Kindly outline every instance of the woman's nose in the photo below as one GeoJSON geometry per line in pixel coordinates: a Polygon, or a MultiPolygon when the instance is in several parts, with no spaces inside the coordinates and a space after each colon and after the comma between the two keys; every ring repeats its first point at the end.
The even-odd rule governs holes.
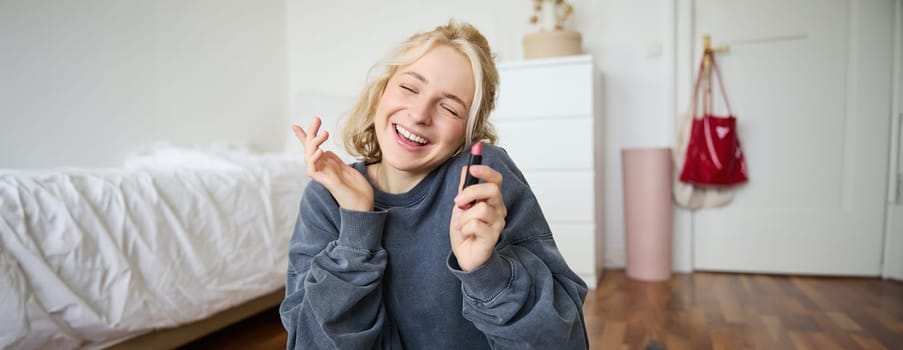
{"type": "Polygon", "coordinates": [[[432,117],[432,108],[431,104],[430,99],[423,97],[417,99],[413,101],[409,109],[409,114],[414,121],[420,124],[430,124],[432,117]]]}

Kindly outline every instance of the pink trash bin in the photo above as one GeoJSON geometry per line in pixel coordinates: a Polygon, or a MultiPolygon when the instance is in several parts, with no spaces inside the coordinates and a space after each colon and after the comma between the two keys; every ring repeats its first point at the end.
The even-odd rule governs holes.
{"type": "Polygon", "coordinates": [[[672,211],[672,153],[670,148],[636,148],[622,150],[622,161],[626,239],[626,271],[629,278],[647,281],[665,281],[671,278],[673,216],[672,211]]]}

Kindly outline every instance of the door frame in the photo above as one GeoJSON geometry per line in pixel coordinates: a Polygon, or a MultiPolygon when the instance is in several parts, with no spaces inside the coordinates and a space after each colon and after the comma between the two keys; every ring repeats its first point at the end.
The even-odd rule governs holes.
{"type": "Polygon", "coordinates": [[[901,184],[899,159],[903,140],[903,62],[903,21],[903,0],[896,0],[894,20],[893,77],[891,118],[891,134],[888,173],[887,209],[885,226],[884,245],[881,276],[886,279],[890,278],[899,280],[903,280],[903,266],[899,266],[903,260],[903,252],[891,248],[896,243],[903,242],[903,232],[892,232],[895,227],[903,227],[903,222],[894,222],[903,220],[903,216],[899,215],[903,206],[903,188],[898,188],[901,184]]]}
{"type": "MultiPolygon", "coordinates": [[[[694,39],[694,0],[665,1],[665,33],[663,33],[663,54],[666,76],[666,85],[672,87],[673,94],[666,100],[666,110],[671,112],[665,118],[670,130],[675,130],[680,114],[690,100],[693,83],[695,63],[693,59],[695,50],[701,50],[694,39]]],[[[887,206],[888,214],[897,199],[896,192],[903,189],[897,189],[896,172],[899,167],[899,143],[903,142],[903,120],[900,116],[903,111],[903,36],[903,0],[895,0],[894,31],[894,56],[892,102],[892,113],[889,167],[887,180],[888,198],[887,206]]],[[[695,271],[694,253],[694,216],[693,211],[675,206],[672,231],[673,237],[672,269],[676,272],[689,273],[695,271]]],[[[889,216],[885,215],[884,245],[881,272],[882,278],[894,278],[903,280],[903,272],[897,271],[895,267],[889,266],[888,261],[892,254],[901,254],[890,250],[888,242],[893,241],[889,216]]],[[[675,141],[673,131],[669,143],[673,145],[675,141]]],[[[717,36],[713,44],[718,45],[717,36]]],[[[903,237],[895,237],[898,241],[903,237]]]]}
{"type": "MultiPolygon", "coordinates": [[[[666,19],[664,39],[665,46],[663,52],[666,66],[667,78],[667,86],[671,86],[673,93],[670,99],[665,102],[670,105],[665,109],[670,112],[666,119],[672,131],[669,135],[671,139],[669,144],[675,145],[675,135],[674,131],[679,122],[679,117],[691,99],[691,89],[693,85],[693,70],[695,66],[693,59],[693,54],[696,49],[693,36],[694,8],[695,2],[691,0],[665,1],[665,13],[666,19]]],[[[693,211],[675,206],[672,231],[673,237],[672,267],[674,271],[689,273],[695,270],[694,258],[693,219],[693,211]]]]}

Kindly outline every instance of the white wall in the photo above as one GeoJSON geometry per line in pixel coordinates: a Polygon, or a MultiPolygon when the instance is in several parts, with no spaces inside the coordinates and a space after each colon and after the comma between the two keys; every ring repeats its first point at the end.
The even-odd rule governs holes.
{"type": "MultiPolygon", "coordinates": [[[[363,86],[368,68],[392,46],[417,31],[429,30],[453,17],[473,24],[481,30],[497,53],[498,62],[522,59],[522,37],[538,29],[528,23],[533,2],[521,0],[479,1],[391,0],[372,2],[341,0],[329,2],[305,0],[287,0],[290,85],[289,100],[296,101],[312,91],[338,95],[356,95],[363,86]]],[[[603,76],[604,99],[602,108],[606,132],[606,201],[605,234],[607,266],[624,266],[624,228],[620,168],[620,150],[624,147],[663,146],[671,144],[673,115],[670,98],[673,94],[668,67],[660,51],[666,35],[665,1],[659,0],[623,1],[571,0],[576,12],[568,26],[582,33],[584,49],[592,55],[603,76]]],[[[307,106],[291,107],[291,123],[309,120],[310,116],[296,114],[307,106]]]]}
{"type": "MultiPolygon", "coordinates": [[[[293,149],[288,124],[310,120],[310,94],[332,95],[330,111],[360,91],[370,65],[385,54],[389,47],[417,31],[428,30],[453,18],[475,24],[485,34],[502,62],[522,59],[522,37],[538,28],[528,23],[532,2],[524,0],[475,1],[389,0],[376,2],[341,0],[328,2],[305,0],[230,1],[198,0],[118,1],[0,0],[0,109],[0,168],[41,168],[57,166],[116,166],[124,156],[159,140],[184,146],[216,142],[251,143],[265,150],[293,149]]],[[[671,144],[673,116],[672,53],[667,1],[572,0],[576,13],[567,26],[582,33],[584,49],[593,56],[603,78],[604,100],[602,104],[606,145],[606,255],[608,266],[623,266],[624,231],[619,152],[624,147],[662,146],[671,144]]]]}
{"type": "Polygon", "coordinates": [[[186,146],[217,142],[250,143],[264,150],[275,150],[281,147],[287,104],[285,91],[287,84],[284,1],[149,0],[144,1],[92,0],[69,1],[37,0],[2,0],[0,7],[0,168],[42,168],[58,166],[114,166],[122,163],[124,156],[154,142],[163,141],[186,146]]]}
{"type": "Polygon", "coordinates": [[[613,267],[623,267],[625,260],[623,185],[621,161],[621,149],[635,147],[670,147],[673,137],[670,99],[673,93],[668,74],[670,61],[665,59],[666,49],[665,34],[670,31],[666,28],[665,2],[652,0],[634,1],[574,1],[578,22],[584,25],[586,29],[575,28],[583,33],[585,50],[594,55],[597,66],[602,72],[604,133],[605,145],[605,245],[606,265],[613,267]]]}

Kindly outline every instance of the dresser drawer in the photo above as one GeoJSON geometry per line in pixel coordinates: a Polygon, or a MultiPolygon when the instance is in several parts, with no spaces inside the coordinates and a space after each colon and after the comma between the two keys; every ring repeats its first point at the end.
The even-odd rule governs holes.
{"type": "Polygon", "coordinates": [[[570,268],[580,275],[595,274],[595,226],[591,224],[563,224],[550,222],[552,233],[559,250],[570,268]]]}
{"type": "Polygon", "coordinates": [[[577,64],[512,67],[500,70],[500,79],[499,94],[497,108],[492,117],[496,120],[509,119],[551,118],[557,116],[592,115],[593,111],[593,69],[591,60],[577,64]]]}
{"type": "Polygon", "coordinates": [[[593,173],[589,171],[544,171],[526,172],[524,174],[539,202],[545,216],[548,221],[591,223],[594,221],[594,198],[595,190],[593,184],[593,173]]]}
{"type": "Polygon", "coordinates": [[[499,145],[505,148],[521,170],[563,170],[584,169],[589,170],[593,168],[593,121],[590,114],[583,118],[562,118],[558,120],[503,120],[495,123],[499,136],[499,145]]]}
{"type": "Polygon", "coordinates": [[[603,267],[603,243],[601,210],[595,206],[601,202],[601,179],[604,173],[601,162],[597,162],[601,134],[596,134],[601,128],[596,85],[597,74],[591,55],[574,55],[514,62],[503,62],[498,65],[500,80],[497,106],[490,118],[498,130],[500,147],[505,148],[524,175],[537,199],[550,226],[558,248],[567,264],[592,288],[596,287],[597,274],[603,267]]]}

